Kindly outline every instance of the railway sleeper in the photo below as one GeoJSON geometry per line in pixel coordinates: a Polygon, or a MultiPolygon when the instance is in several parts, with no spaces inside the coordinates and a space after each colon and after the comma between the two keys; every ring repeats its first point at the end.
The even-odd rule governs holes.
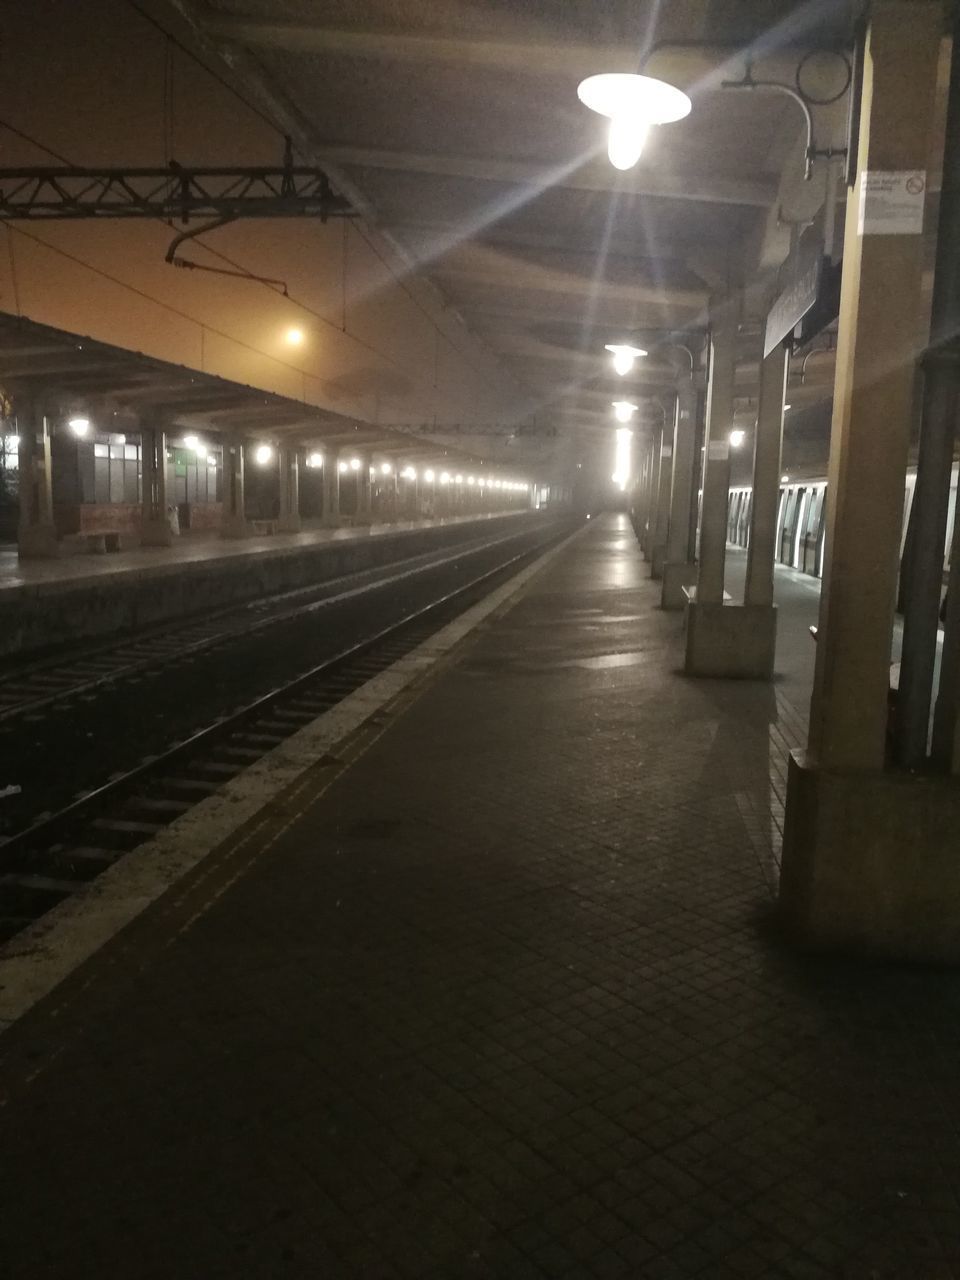
{"type": "Polygon", "coordinates": [[[0,876],[0,900],[3,904],[3,915],[25,915],[32,918],[49,910],[82,887],[84,881],[26,872],[10,872],[0,876]]]}

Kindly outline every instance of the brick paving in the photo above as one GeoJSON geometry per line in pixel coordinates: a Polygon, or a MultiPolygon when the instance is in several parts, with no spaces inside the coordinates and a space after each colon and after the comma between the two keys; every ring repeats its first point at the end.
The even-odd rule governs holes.
{"type": "Polygon", "coordinates": [[[0,1277],[332,1277],[392,1278],[761,1277],[933,1280],[960,1275],[960,977],[944,971],[856,965],[801,956],[780,945],[772,913],[784,751],[803,724],[782,686],[687,681],[677,673],[679,620],[663,613],[624,519],[609,516],[571,546],[509,612],[488,626],[359,760],[240,877],[219,887],[204,912],[150,913],[58,998],[33,1014],[0,1043],[18,1076],[0,1116],[0,1277]]]}

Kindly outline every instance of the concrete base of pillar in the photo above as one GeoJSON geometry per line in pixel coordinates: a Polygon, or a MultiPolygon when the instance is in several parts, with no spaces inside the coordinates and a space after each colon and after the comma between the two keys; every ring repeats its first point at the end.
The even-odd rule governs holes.
{"type": "Polygon", "coordinates": [[[37,558],[57,558],[61,552],[54,526],[50,524],[37,524],[18,531],[18,557],[22,559],[37,558]]]}
{"type": "Polygon", "coordinates": [[[781,918],[792,939],[810,948],[935,963],[960,963],[960,860],[957,855],[960,820],[960,781],[891,772],[845,773],[816,768],[798,753],[789,764],[783,852],[779,897],[781,918]]]}
{"type": "Polygon", "coordinates": [[[770,680],[773,674],[775,653],[777,609],[774,605],[745,605],[704,603],[694,600],[687,604],[685,672],[692,676],[770,680]]]}
{"type": "Polygon", "coordinates": [[[220,529],[220,537],[230,539],[240,539],[252,536],[254,531],[251,525],[245,518],[237,517],[229,517],[222,521],[220,529]]]}
{"type": "Polygon", "coordinates": [[[650,574],[651,579],[658,581],[662,580],[664,567],[666,558],[666,545],[658,545],[653,547],[649,558],[651,567],[650,574]]]}
{"type": "Polygon", "coordinates": [[[683,590],[696,584],[698,571],[695,564],[687,562],[668,562],[663,565],[662,576],[661,607],[666,610],[682,610],[686,605],[688,600],[683,590]]]}
{"type": "Polygon", "coordinates": [[[140,545],[146,547],[167,547],[173,545],[174,535],[168,521],[164,520],[145,520],[141,522],[140,537],[140,545]]]}
{"type": "Polygon", "coordinates": [[[299,533],[302,529],[302,523],[300,515],[289,515],[278,518],[277,529],[278,533],[299,533]]]}

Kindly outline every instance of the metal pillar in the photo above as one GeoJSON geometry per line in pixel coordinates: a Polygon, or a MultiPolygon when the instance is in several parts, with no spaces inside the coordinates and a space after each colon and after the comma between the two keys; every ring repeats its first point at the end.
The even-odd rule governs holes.
{"type": "Polygon", "coordinates": [[[295,533],[301,531],[301,521],[299,505],[299,463],[298,450],[294,447],[282,447],[278,451],[279,489],[279,508],[278,531],[282,532],[295,533]]]}
{"type": "Polygon", "coordinates": [[[143,546],[161,547],[173,545],[173,533],[167,511],[167,486],[166,433],[162,426],[142,425],[141,430],[141,464],[142,480],[140,541],[143,546]]]}
{"type": "Polygon", "coordinates": [[[789,362],[788,348],[782,342],[762,361],[758,412],[753,465],[753,487],[744,604],[769,605],[773,603],[775,550],[780,481],[785,393],[789,362]]]}
{"type": "Polygon", "coordinates": [[[19,484],[18,552],[19,558],[53,558],[59,553],[53,517],[52,490],[52,468],[48,419],[33,399],[19,399],[14,406],[19,440],[18,452],[19,484]]]}
{"type": "Polygon", "coordinates": [[[221,536],[227,538],[239,538],[248,536],[251,530],[246,518],[245,506],[244,449],[242,437],[233,436],[225,439],[223,446],[224,484],[221,530],[221,536]]]}

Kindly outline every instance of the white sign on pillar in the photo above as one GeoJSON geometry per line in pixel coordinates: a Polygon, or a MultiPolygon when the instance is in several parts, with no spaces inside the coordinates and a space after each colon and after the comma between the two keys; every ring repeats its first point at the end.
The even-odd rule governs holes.
{"type": "Polygon", "coordinates": [[[858,235],[886,235],[921,234],[923,229],[924,202],[926,189],[926,174],[924,170],[901,171],[864,170],[861,175],[858,227],[858,235]]]}

